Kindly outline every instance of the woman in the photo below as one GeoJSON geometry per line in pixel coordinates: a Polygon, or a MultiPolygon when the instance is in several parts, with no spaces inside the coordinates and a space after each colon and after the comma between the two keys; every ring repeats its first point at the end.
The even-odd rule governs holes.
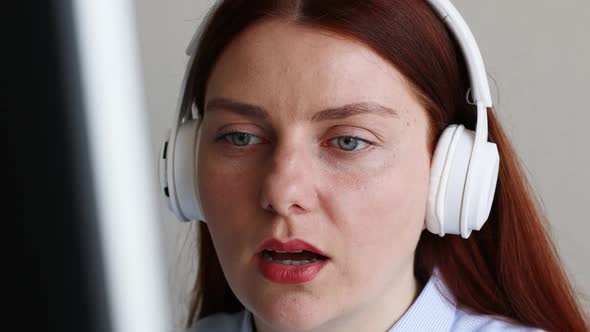
{"type": "Polygon", "coordinates": [[[198,115],[197,180],[204,223],[198,225],[199,263],[188,324],[192,331],[492,331],[503,330],[588,331],[588,324],[558,257],[545,223],[510,145],[492,111],[488,107],[489,141],[495,143],[501,161],[489,217],[481,230],[463,236],[434,234],[427,222],[433,154],[445,128],[458,123],[474,131],[478,113],[465,97],[470,85],[467,67],[458,43],[434,9],[425,1],[412,0],[368,1],[260,1],[221,1],[209,16],[196,46],[184,97],[198,115]]]}

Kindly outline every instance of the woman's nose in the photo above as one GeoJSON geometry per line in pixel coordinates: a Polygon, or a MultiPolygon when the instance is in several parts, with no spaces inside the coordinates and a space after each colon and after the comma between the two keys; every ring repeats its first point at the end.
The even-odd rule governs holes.
{"type": "Polygon", "coordinates": [[[282,147],[277,147],[273,153],[269,160],[269,164],[266,168],[267,172],[263,177],[263,182],[261,187],[260,200],[261,206],[266,210],[284,217],[307,213],[316,208],[317,204],[317,196],[316,185],[319,179],[316,179],[312,158],[309,153],[304,147],[300,146],[282,147]]]}

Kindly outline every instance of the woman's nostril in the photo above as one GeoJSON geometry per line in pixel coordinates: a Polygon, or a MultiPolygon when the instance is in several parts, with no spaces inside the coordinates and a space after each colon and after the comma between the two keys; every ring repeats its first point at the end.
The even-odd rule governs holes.
{"type": "Polygon", "coordinates": [[[267,210],[271,212],[276,213],[276,211],[272,205],[270,203],[267,207],[267,210]]]}

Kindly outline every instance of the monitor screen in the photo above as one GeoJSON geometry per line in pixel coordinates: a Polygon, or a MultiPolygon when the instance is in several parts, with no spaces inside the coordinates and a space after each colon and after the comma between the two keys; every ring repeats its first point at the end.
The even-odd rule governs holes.
{"type": "Polygon", "coordinates": [[[14,152],[8,160],[15,166],[11,196],[16,198],[7,210],[16,214],[11,219],[22,238],[13,253],[17,278],[11,293],[9,315],[18,325],[51,331],[165,331],[170,324],[168,299],[161,251],[155,167],[150,151],[143,101],[143,92],[136,42],[132,2],[126,1],[44,1],[16,4],[13,13],[18,14],[18,24],[12,33],[19,41],[13,45],[6,45],[8,53],[15,56],[13,67],[18,69],[11,79],[10,97],[2,104],[10,111],[4,121],[14,152]]]}

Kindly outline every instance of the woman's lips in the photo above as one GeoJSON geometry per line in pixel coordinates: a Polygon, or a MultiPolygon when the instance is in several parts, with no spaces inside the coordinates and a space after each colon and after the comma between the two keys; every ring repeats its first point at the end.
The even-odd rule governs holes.
{"type": "Polygon", "coordinates": [[[267,280],[274,282],[288,284],[295,284],[307,282],[313,280],[330,260],[325,253],[312,245],[302,240],[293,240],[283,243],[276,239],[270,239],[261,243],[256,249],[256,258],[259,271],[267,280]],[[273,252],[282,254],[299,253],[303,251],[308,251],[318,256],[312,260],[304,260],[298,261],[299,265],[288,264],[291,262],[279,260],[273,260],[270,253],[273,252]]]}
{"type": "Polygon", "coordinates": [[[308,243],[302,240],[297,239],[293,240],[283,243],[278,240],[273,238],[262,242],[255,250],[256,254],[260,254],[264,250],[272,250],[278,252],[296,252],[304,250],[323,256],[327,258],[328,256],[320,250],[308,243]]]}
{"type": "Polygon", "coordinates": [[[256,255],[259,272],[268,280],[274,282],[288,284],[295,284],[307,282],[313,280],[319,273],[322,269],[329,261],[328,259],[322,260],[318,260],[314,262],[301,265],[289,265],[280,263],[276,261],[271,261],[265,258],[260,255],[256,255]]]}

